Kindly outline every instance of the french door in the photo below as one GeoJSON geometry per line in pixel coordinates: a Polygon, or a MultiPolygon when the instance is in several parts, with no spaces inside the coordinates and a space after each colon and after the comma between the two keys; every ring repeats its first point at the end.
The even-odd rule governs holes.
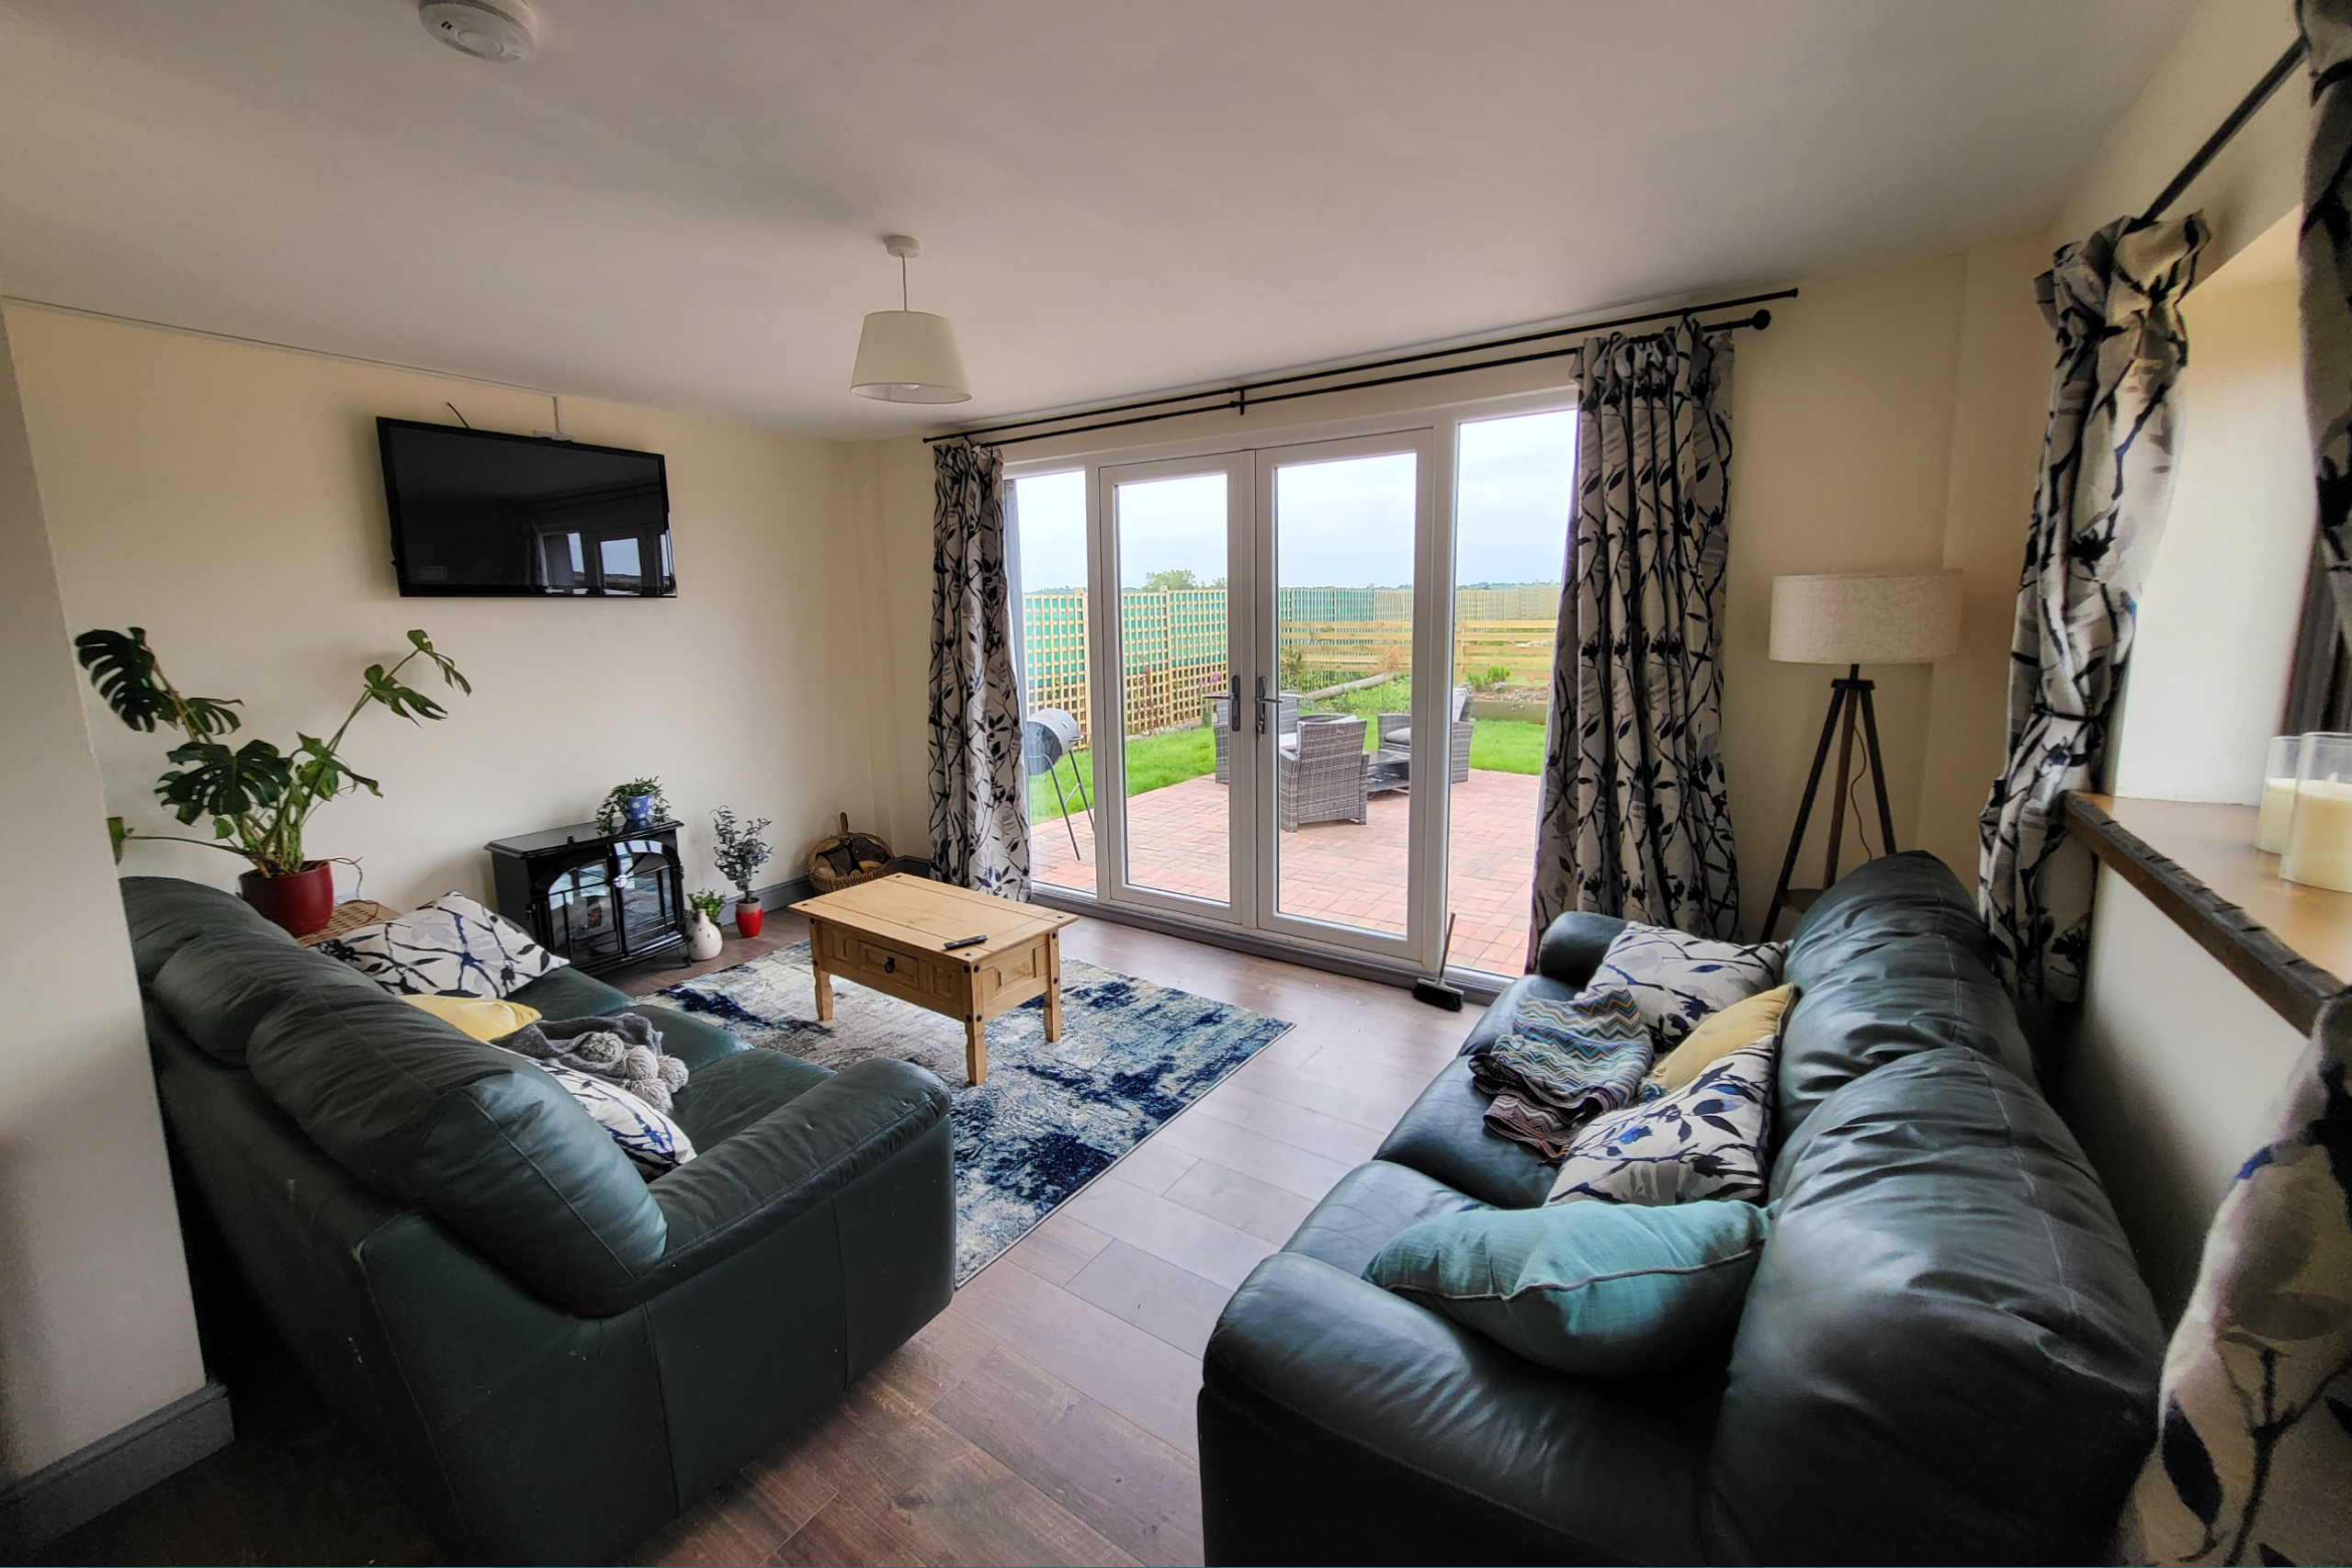
{"type": "Polygon", "coordinates": [[[1109,677],[1093,684],[1099,895],[1107,899],[1427,968],[1433,962],[1442,852],[1439,817],[1459,728],[1448,680],[1445,553],[1436,505],[1440,453],[1432,430],[1423,430],[1103,467],[1095,471],[1091,602],[1111,607],[1091,630],[1094,666],[1109,677]]]}

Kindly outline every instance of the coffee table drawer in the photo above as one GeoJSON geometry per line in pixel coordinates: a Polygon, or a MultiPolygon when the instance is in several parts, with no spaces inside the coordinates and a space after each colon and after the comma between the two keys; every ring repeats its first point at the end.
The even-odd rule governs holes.
{"type": "Polygon", "coordinates": [[[826,967],[838,976],[895,994],[919,993],[927,998],[951,998],[959,992],[960,965],[952,971],[929,956],[827,923],[819,928],[822,936],[820,950],[826,967]]]}

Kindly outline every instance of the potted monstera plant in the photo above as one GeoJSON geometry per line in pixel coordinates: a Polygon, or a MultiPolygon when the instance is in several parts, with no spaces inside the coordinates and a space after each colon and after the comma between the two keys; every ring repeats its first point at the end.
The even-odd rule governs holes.
{"type": "Polygon", "coordinates": [[[372,704],[413,722],[447,716],[441,705],[401,681],[401,672],[420,658],[438,670],[447,685],[469,694],[469,683],[448,657],[436,650],[421,629],[407,633],[411,649],[389,667],[376,663],[364,671],[362,693],[336,728],[324,739],[299,732],[290,752],[257,738],[233,749],[222,738],[240,729],[239,700],[183,695],[165,676],[141,626],[127,631],[93,630],[75,638],[77,658],[107,706],[131,729],[153,733],[159,726],[180,732],[186,740],[166,754],[173,766],[157,780],[156,795],[183,827],[209,817],[212,838],[141,832],[112,821],[117,856],[128,839],[161,839],[222,849],[251,863],[239,883],[243,897],[266,917],[299,937],[326,926],[334,907],[332,863],[305,854],[304,829],[311,815],[330,799],[362,789],[380,796],[378,782],[349,768],[340,751],[350,725],[372,704]]]}

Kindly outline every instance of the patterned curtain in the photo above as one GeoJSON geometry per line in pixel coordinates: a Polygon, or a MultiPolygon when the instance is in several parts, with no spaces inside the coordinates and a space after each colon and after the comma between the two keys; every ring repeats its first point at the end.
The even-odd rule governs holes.
{"type": "Polygon", "coordinates": [[[1725,581],[1730,346],[1687,317],[1665,333],[1632,338],[1618,333],[1589,340],[1581,351],[1577,497],[1557,634],[1532,905],[1534,940],[1559,913],[1579,908],[1712,937],[1733,936],[1738,911],[1737,882],[1720,740],[1719,626],[1725,581]]]}
{"type": "Polygon", "coordinates": [[[2057,335],[2058,357],[2018,603],[2007,704],[2007,760],[1980,819],[1979,903],[2004,980],[2022,1001],[2074,1001],[2086,953],[2094,872],[2086,851],[2064,833],[2060,801],[2065,791],[2092,788],[2102,761],[2112,703],[2130,651],[2140,586],[2169,503],[2177,416],[2169,397],[2188,357],[2178,307],[2210,233],[2200,215],[2141,228],[2124,219],[2059,252],[2037,285],[2043,312],[2057,335]]]}
{"type": "Polygon", "coordinates": [[[932,859],[941,878],[954,885],[1025,900],[1030,887],[1030,858],[1021,750],[1021,704],[1013,665],[1001,454],[996,449],[947,442],[933,448],[936,472],[934,526],[934,607],[929,708],[932,859]]]}
{"type": "Polygon", "coordinates": [[[2301,0],[2297,7],[2312,77],[2312,118],[2306,163],[2300,251],[2301,311],[2307,413],[2316,474],[2319,520],[2317,546],[2345,636],[2352,638],[2352,0],[2301,0]]]}

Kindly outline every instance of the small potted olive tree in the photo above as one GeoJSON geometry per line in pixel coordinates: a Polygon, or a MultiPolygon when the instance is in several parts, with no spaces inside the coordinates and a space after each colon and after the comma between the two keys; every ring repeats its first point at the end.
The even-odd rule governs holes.
{"type": "Polygon", "coordinates": [[[713,813],[713,831],[717,845],[714,858],[718,870],[739,889],[734,919],[740,934],[747,938],[758,935],[763,923],[763,910],[752,891],[751,877],[772,856],[774,848],[758,836],[771,826],[770,819],[759,818],[741,824],[730,808],[721,807],[713,813]]]}
{"type": "Polygon", "coordinates": [[[298,731],[291,751],[254,739],[233,750],[220,738],[240,729],[239,700],[182,695],[169,681],[138,626],[126,632],[92,630],[75,638],[77,659],[107,706],[131,729],[153,733],[160,725],[187,738],[166,754],[172,765],[154,786],[162,803],[183,827],[210,817],[211,839],[141,832],[111,821],[117,855],[132,838],[195,843],[235,853],[252,865],[240,878],[240,892],[263,915],[298,937],[323,929],[334,913],[332,863],[305,854],[304,830],[311,815],[331,799],[363,789],[380,797],[378,782],[349,768],[341,752],[349,726],[372,704],[415,723],[447,716],[437,702],[401,682],[401,673],[420,658],[438,670],[447,685],[469,694],[469,682],[421,629],[407,633],[411,649],[390,666],[372,664],[362,673],[363,691],[337,728],[324,739],[298,731]]]}

